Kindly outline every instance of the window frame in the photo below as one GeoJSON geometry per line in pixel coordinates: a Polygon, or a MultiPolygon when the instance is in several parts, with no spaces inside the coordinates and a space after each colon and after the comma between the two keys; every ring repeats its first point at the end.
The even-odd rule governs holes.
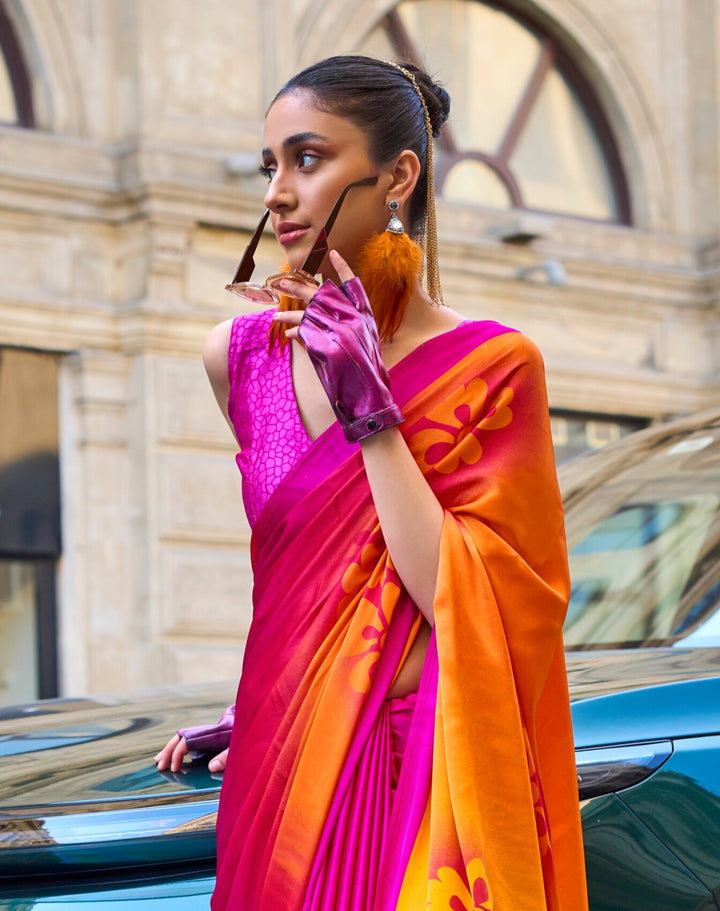
{"type": "MultiPolygon", "coordinates": [[[[492,154],[477,150],[461,151],[455,146],[450,130],[443,130],[437,141],[440,152],[435,161],[435,191],[441,196],[444,183],[451,169],[462,161],[473,160],[483,162],[495,172],[507,190],[512,206],[523,210],[561,217],[578,218],[594,222],[631,226],[633,222],[630,193],[618,146],[608,119],[588,79],[568,52],[555,37],[549,35],[533,18],[506,5],[492,0],[463,0],[463,2],[476,2],[505,14],[533,33],[541,44],[541,50],[535,68],[513,113],[497,154],[492,154]],[[576,94],[593,128],[608,170],[615,198],[616,218],[605,219],[531,207],[523,203],[522,192],[509,164],[510,159],[539,94],[546,75],[554,68],[566,79],[576,94]]],[[[425,68],[395,6],[374,27],[383,26],[398,58],[425,68]]]]}
{"type": "Polygon", "coordinates": [[[8,16],[4,5],[0,4],[0,48],[5,60],[13,92],[17,114],[17,120],[13,122],[0,122],[0,125],[17,126],[32,129],[35,125],[31,83],[24,59],[12,21],[8,16]]]}

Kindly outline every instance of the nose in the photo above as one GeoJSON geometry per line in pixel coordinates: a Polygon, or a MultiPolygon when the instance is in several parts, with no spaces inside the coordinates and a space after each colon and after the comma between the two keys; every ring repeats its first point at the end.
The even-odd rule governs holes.
{"type": "Polygon", "coordinates": [[[294,186],[291,177],[284,168],[278,167],[269,184],[264,199],[265,207],[269,209],[273,213],[290,211],[296,206],[296,198],[294,186]]]}

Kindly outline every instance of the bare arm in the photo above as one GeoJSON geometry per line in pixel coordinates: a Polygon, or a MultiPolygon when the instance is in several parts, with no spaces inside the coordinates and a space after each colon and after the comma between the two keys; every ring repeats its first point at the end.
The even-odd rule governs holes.
{"type": "Polygon", "coordinates": [[[430,624],[434,623],[433,606],[439,561],[440,540],[445,512],[424,477],[398,429],[391,428],[364,439],[361,444],[366,472],[386,544],[394,566],[413,600],[430,624]]]}
{"type": "Polygon", "coordinates": [[[228,372],[228,359],[230,339],[233,320],[229,319],[214,327],[208,335],[203,346],[203,362],[214,394],[218,404],[230,428],[234,431],[228,412],[228,404],[230,387],[228,372]]]}

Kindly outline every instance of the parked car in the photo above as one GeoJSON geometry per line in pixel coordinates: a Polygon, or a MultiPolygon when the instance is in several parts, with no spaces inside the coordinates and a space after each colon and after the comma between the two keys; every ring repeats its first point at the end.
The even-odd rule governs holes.
{"type": "MultiPolygon", "coordinates": [[[[645,430],[561,468],[573,587],[565,632],[591,911],[717,911],[720,906],[720,410],[645,430]]],[[[158,773],[151,757],[175,727],[213,720],[231,700],[235,683],[163,689],[131,695],[51,700],[0,711],[0,911],[91,911],[139,911],[143,909],[206,910],[213,882],[215,814],[221,777],[210,774],[203,759],[187,764],[181,774],[158,773]]]]}
{"type": "Polygon", "coordinates": [[[720,409],[643,431],[588,458],[578,459],[561,470],[572,581],[572,594],[565,630],[591,911],[715,911],[720,904],[720,409]]]}

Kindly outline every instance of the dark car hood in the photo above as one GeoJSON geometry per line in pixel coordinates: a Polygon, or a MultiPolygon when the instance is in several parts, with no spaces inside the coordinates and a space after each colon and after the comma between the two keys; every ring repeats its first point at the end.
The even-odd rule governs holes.
{"type": "MultiPolygon", "coordinates": [[[[214,828],[221,776],[211,777],[205,762],[187,765],[182,774],[157,773],[152,757],[177,727],[202,723],[217,717],[232,699],[235,683],[187,686],[83,699],[50,700],[0,711],[0,878],[58,871],[110,869],[135,864],[214,860],[214,828]]],[[[583,747],[720,732],[720,649],[648,649],[605,652],[575,652],[567,656],[576,746],[583,747]]]]}
{"type": "Polygon", "coordinates": [[[0,877],[48,871],[115,867],[129,864],[177,862],[185,858],[214,857],[214,827],[221,776],[212,777],[205,763],[187,767],[183,774],[158,773],[152,758],[178,727],[215,720],[232,699],[235,684],[210,684],[95,697],[86,700],[60,699],[0,710],[0,877]]]}
{"type": "Polygon", "coordinates": [[[575,741],[576,748],[697,736],[720,733],[720,649],[708,648],[685,649],[665,648],[609,651],[568,652],[567,661],[575,741]]]}

